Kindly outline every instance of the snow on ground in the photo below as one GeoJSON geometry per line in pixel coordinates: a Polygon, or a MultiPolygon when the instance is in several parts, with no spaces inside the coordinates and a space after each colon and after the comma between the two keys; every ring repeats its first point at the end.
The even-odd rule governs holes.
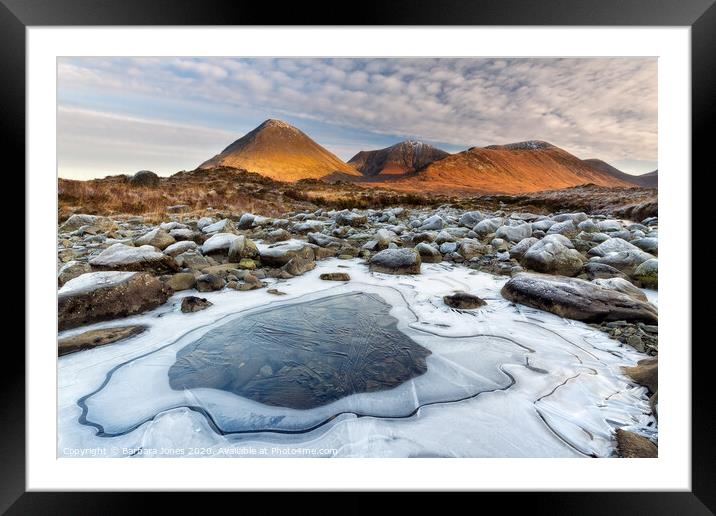
{"type": "Polygon", "coordinates": [[[613,456],[612,431],[619,426],[649,435],[657,430],[649,410],[647,391],[621,374],[621,367],[634,364],[645,356],[587,325],[506,301],[498,292],[507,279],[448,264],[423,264],[421,276],[394,276],[370,272],[359,260],[330,260],[319,261],[315,270],[274,286],[287,295],[275,296],[263,289],[246,292],[229,290],[199,294],[215,304],[209,309],[187,315],[178,310],[182,297],[197,293],[189,290],[176,294],[164,305],[146,314],[61,332],[60,338],[98,327],[146,324],[149,330],[126,341],[59,358],[59,427],[58,456],[70,456],[81,448],[103,447],[109,456],[124,456],[141,449],[137,456],[173,455],[180,448],[182,456],[237,456],[250,449],[269,448],[269,455],[361,457],[453,456],[460,457],[554,457],[613,456]],[[428,372],[388,391],[355,394],[311,410],[297,410],[263,405],[228,392],[211,389],[171,390],[167,373],[178,350],[221,323],[267,307],[307,301],[352,291],[377,295],[390,304],[399,329],[433,353],[427,358],[428,372]],[[442,296],[463,289],[486,299],[487,307],[469,311],[453,310],[442,303],[442,296]],[[331,271],[349,272],[352,280],[345,283],[319,280],[319,274],[331,271]]]}

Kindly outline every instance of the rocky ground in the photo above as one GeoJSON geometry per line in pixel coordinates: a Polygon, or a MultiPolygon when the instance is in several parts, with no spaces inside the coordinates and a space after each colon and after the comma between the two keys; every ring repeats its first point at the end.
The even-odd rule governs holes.
{"type": "MultiPolygon", "coordinates": [[[[590,324],[621,342],[653,357],[624,372],[637,384],[646,386],[652,394],[652,411],[657,415],[658,314],[642,289],[658,289],[658,220],[650,200],[635,192],[615,206],[602,198],[602,205],[579,203],[573,199],[587,194],[584,188],[571,191],[573,201],[566,206],[591,206],[592,210],[546,213],[544,208],[560,201],[554,194],[521,199],[493,197],[483,202],[487,209],[468,209],[466,200],[437,206],[400,206],[377,209],[326,209],[304,200],[304,208],[277,215],[278,203],[264,214],[202,208],[202,216],[185,204],[167,209],[162,221],[155,216],[69,213],[68,204],[62,205],[58,233],[58,326],[63,330],[140,313],[162,305],[175,291],[194,291],[181,303],[181,312],[201,311],[212,304],[200,294],[225,289],[241,292],[269,287],[272,294],[281,295],[281,282],[315,269],[317,261],[331,257],[348,260],[361,257],[370,271],[398,275],[420,275],[422,264],[446,262],[510,278],[501,290],[504,299],[590,324]],[[536,209],[532,212],[519,208],[528,205],[536,209]]],[[[109,344],[142,332],[142,328],[114,327],[105,331],[95,329],[59,341],[59,353],[64,354],[109,344]]],[[[623,456],[652,456],[655,452],[655,442],[621,429],[615,436],[616,447],[623,456]]],[[[446,305],[467,311],[485,303],[467,292],[443,299],[446,305]]],[[[320,275],[324,281],[350,281],[345,271],[320,275]]]]}

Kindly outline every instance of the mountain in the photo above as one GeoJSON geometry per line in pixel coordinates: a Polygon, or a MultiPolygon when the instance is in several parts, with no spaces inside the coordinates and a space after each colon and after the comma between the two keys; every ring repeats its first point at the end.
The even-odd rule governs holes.
{"type": "Polygon", "coordinates": [[[651,188],[658,188],[658,170],[653,171],[642,175],[633,175],[625,173],[600,159],[585,159],[584,162],[597,169],[623,181],[629,182],[637,186],[651,188]]]}
{"type": "Polygon", "coordinates": [[[412,140],[407,140],[383,149],[359,152],[349,160],[348,164],[354,167],[367,177],[397,175],[414,172],[437,160],[447,157],[448,153],[424,143],[412,140]]]}
{"type": "Polygon", "coordinates": [[[318,179],[326,177],[338,178],[361,177],[358,171],[318,144],[300,130],[285,122],[273,119],[269,119],[224,149],[221,153],[203,163],[198,167],[203,169],[221,166],[235,167],[258,173],[276,180],[291,182],[307,178],[318,179]]]}
{"type": "Polygon", "coordinates": [[[414,174],[407,174],[390,181],[377,176],[370,183],[399,190],[412,191],[493,193],[514,194],[557,189],[591,183],[602,186],[630,187],[634,185],[595,168],[570,153],[547,142],[534,140],[504,145],[494,145],[486,147],[474,147],[433,162],[414,174]]]}

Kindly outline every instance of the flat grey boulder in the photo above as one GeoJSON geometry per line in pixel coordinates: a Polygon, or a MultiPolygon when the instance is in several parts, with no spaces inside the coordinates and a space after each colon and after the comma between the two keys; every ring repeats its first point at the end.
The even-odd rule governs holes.
{"type": "Polygon", "coordinates": [[[554,313],[562,317],[589,322],[616,321],[616,320],[639,321],[649,324],[658,324],[658,316],[656,308],[651,304],[641,301],[621,292],[601,286],[595,283],[575,278],[531,273],[519,273],[510,279],[503,287],[501,291],[502,296],[510,301],[554,313]]]}
{"type": "Polygon", "coordinates": [[[156,228],[134,240],[135,247],[136,246],[150,245],[159,249],[163,250],[175,242],[175,239],[168,233],[160,228],[156,228]]]}
{"type": "Polygon", "coordinates": [[[596,279],[592,282],[598,285],[621,292],[641,301],[647,302],[648,300],[644,292],[629,281],[620,277],[613,277],[615,278],[596,279]]]}
{"type": "Polygon", "coordinates": [[[287,264],[292,258],[297,257],[309,260],[314,260],[315,256],[312,248],[305,242],[294,240],[281,242],[260,250],[260,259],[262,264],[274,267],[281,267],[287,264]]]}
{"type": "Polygon", "coordinates": [[[336,224],[340,226],[359,226],[363,225],[367,223],[367,216],[345,210],[337,213],[335,219],[336,224]]]}
{"type": "Polygon", "coordinates": [[[419,274],[421,270],[421,258],[419,253],[414,249],[386,249],[374,255],[369,262],[369,268],[371,272],[377,272],[400,275],[401,274],[419,274]]]}
{"type": "Polygon", "coordinates": [[[484,218],[484,215],[479,211],[470,211],[462,214],[459,219],[459,225],[468,228],[472,228],[484,218]]]}
{"type": "Polygon", "coordinates": [[[422,231],[435,230],[440,230],[444,228],[446,224],[443,218],[438,215],[434,215],[429,217],[422,222],[418,229],[422,231]]]}
{"type": "Polygon", "coordinates": [[[527,223],[512,226],[506,225],[499,227],[495,233],[495,237],[503,239],[512,242],[518,242],[532,235],[532,224],[527,223]]]}
{"type": "Polygon", "coordinates": [[[59,232],[65,232],[74,231],[78,229],[83,226],[95,224],[99,219],[100,217],[94,215],[84,214],[72,214],[59,228],[59,232]]]}
{"type": "Polygon", "coordinates": [[[538,238],[533,237],[523,239],[509,249],[509,253],[510,257],[515,259],[520,260],[531,246],[538,242],[538,238]]]}
{"type": "Polygon", "coordinates": [[[503,218],[493,218],[491,219],[484,219],[474,226],[473,231],[481,237],[495,232],[502,224],[503,218]]]}
{"type": "Polygon", "coordinates": [[[226,218],[212,224],[207,225],[202,228],[202,232],[207,234],[222,233],[229,233],[236,234],[237,229],[234,225],[234,223],[230,219],[226,219],[226,218]]]}
{"type": "Polygon", "coordinates": [[[182,241],[176,242],[168,246],[164,250],[164,254],[171,256],[176,256],[187,251],[190,251],[198,249],[198,245],[194,241],[188,240],[184,240],[182,241]]]}
{"type": "Polygon", "coordinates": [[[438,263],[443,261],[442,255],[440,251],[431,245],[420,242],[414,249],[420,254],[421,262],[428,263],[438,263]]]}
{"type": "Polygon", "coordinates": [[[58,291],[58,328],[62,330],[96,322],[132,315],[150,310],[166,302],[173,291],[156,277],[146,273],[115,271],[86,273],[69,281],[58,291]]]}
{"type": "Polygon", "coordinates": [[[98,271],[106,270],[129,271],[152,271],[156,272],[175,271],[180,269],[174,258],[159,251],[154,247],[150,245],[145,245],[138,247],[130,246],[120,243],[116,243],[102,251],[99,255],[91,259],[89,262],[93,270],[98,271]]]}
{"type": "Polygon", "coordinates": [[[574,249],[569,239],[559,234],[548,235],[531,246],[524,254],[519,263],[524,267],[539,272],[569,276],[573,276],[579,273],[582,269],[584,260],[582,256],[578,251],[574,249]]]}
{"type": "Polygon", "coordinates": [[[228,255],[229,249],[233,241],[240,239],[239,235],[231,233],[216,233],[209,238],[202,244],[201,251],[204,255],[215,254],[223,254],[228,255]]]}

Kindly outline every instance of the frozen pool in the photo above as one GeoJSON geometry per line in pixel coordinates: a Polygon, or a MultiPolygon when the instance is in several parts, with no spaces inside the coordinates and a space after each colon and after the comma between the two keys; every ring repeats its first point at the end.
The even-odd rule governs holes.
{"type": "Polygon", "coordinates": [[[202,312],[183,314],[178,308],[183,292],[153,312],[112,322],[115,326],[143,322],[150,330],[124,342],[60,358],[59,366],[59,453],[74,447],[106,446],[113,449],[169,446],[210,449],[269,445],[276,455],[289,448],[330,449],[335,456],[437,456],[510,457],[612,456],[612,431],[623,426],[650,436],[656,429],[645,390],[621,374],[621,367],[633,364],[645,356],[586,325],[505,301],[498,292],[507,279],[444,264],[425,264],[420,276],[394,276],[370,273],[359,261],[325,260],[312,272],[277,285],[287,295],[277,297],[262,291],[204,293],[215,305],[202,312]],[[487,300],[485,308],[468,311],[453,310],[442,303],[442,295],[465,289],[487,300]],[[322,271],[347,271],[353,279],[345,284],[319,280],[322,271]],[[369,354],[392,360],[374,360],[369,354]]]}

